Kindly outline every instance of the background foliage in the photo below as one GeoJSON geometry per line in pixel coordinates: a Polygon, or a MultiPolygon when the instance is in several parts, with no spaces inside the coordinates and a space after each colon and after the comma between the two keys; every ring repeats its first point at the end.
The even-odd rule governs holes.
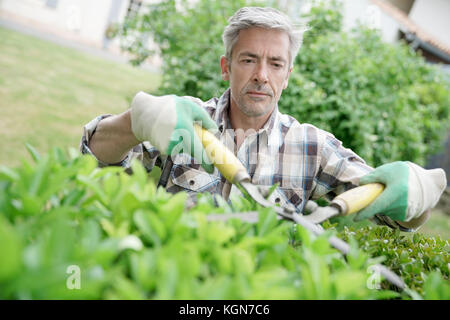
{"type": "Polygon", "coordinates": [[[160,94],[172,94],[196,96],[203,100],[207,100],[222,93],[227,88],[227,84],[221,80],[220,59],[224,52],[221,37],[224,27],[227,23],[227,19],[239,8],[251,4],[260,5],[265,1],[251,0],[211,1],[201,0],[194,3],[186,0],[177,1],[173,0],[164,0],[159,3],[148,5],[148,12],[128,20],[116,31],[120,36],[123,49],[127,50],[133,57],[130,61],[133,64],[139,64],[152,54],[159,53],[163,59],[162,74],[162,82],[159,90],[160,94]],[[156,52],[148,49],[147,43],[150,36],[159,47],[156,52]]]}
{"type": "MultiPolygon", "coordinates": [[[[394,45],[382,42],[380,35],[375,31],[362,26],[351,32],[342,31],[342,18],[339,1],[317,1],[309,13],[300,17],[310,25],[310,30],[305,33],[304,44],[296,60],[288,88],[284,91],[279,104],[280,110],[293,116],[300,122],[312,123],[322,129],[329,131],[373,166],[396,160],[409,160],[423,165],[427,155],[437,151],[449,126],[450,102],[449,84],[443,80],[436,68],[428,64],[404,43],[394,45]]],[[[128,21],[117,30],[123,41],[123,48],[133,55],[133,63],[139,63],[153,52],[146,49],[146,41],[150,35],[160,47],[163,60],[163,81],[158,93],[196,96],[204,100],[220,95],[229,85],[221,80],[219,59],[224,52],[221,36],[228,17],[245,4],[275,4],[267,1],[253,2],[238,0],[224,2],[199,0],[193,9],[186,1],[179,1],[178,7],[173,0],[168,0],[149,6],[149,12],[128,21]]]]}

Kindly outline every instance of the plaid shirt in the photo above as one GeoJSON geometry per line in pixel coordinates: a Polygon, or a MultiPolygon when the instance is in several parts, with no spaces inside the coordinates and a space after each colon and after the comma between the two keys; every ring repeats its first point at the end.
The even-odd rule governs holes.
{"type": "MultiPolygon", "coordinates": [[[[263,192],[276,183],[280,184],[267,200],[292,208],[301,213],[308,199],[317,199],[323,196],[330,199],[341,193],[358,185],[360,177],[374,170],[351,150],[343,147],[341,142],[331,134],[310,124],[301,124],[291,116],[280,113],[276,108],[264,126],[259,131],[247,136],[241,146],[236,150],[232,128],[229,121],[228,112],[230,101],[230,88],[219,99],[215,98],[205,102],[193,97],[186,97],[204,107],[220,128],[215,136],[231,149],[247,170],[254,184],[258,185],[263,192]]],[[[166,189],[173,193],[185,190],[188,194],[188,207],[195,204],[198,192],[208,192],[216,196],[220,195],[226,199],[232,194],[241,195],[240,190],[225,179],[216,168],[212,174],[208,174],[192,157],[186,154],[179,154],[173,157],[173,163],[166,189]]],[[[135,157],[141,161],[149,173],[155,165],[163,168],[167,157],[160,154],[158,150],[146,141],[131,150],[128,155],[119,165],[128,168],[135,157]]],[[[89,141],[99,121],[110,115],[103,115],[93,120],[85,126],[80,148],[82,152],[92,154],[89,148],[89,141]]],[[[412,231],[404,228],[388,217],[378,215],[373,219],[377,223],[383,224],[406,231],[412,231]]],[[[113,165],[100,162],[100,166],[113,165]]]]}

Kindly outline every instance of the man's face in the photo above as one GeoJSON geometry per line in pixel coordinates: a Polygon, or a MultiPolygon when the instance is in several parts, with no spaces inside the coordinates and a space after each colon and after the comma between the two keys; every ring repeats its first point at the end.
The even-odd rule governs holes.
{"type": "Polygon", "coordinates": [[[231,103],[238,107],[243,113],[249,117],[261,117],[271,112],[279,101],[282,92],[287,86],[289,77],[291,70],[289,67],[289,37],[285,32],[276,30],[269,30],[261,28],[251,28],[240,31],[238,40],[233,49],[231,63],[223,56],[221,62],[222,76],[223,80],[230,81],[231,95],[231,103]]]}

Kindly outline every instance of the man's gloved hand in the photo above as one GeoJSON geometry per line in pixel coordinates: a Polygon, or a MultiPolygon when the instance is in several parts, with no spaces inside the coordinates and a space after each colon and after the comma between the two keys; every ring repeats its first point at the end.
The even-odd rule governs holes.
{"type": "Polygon", "coordinates": [[[437,169],[427,170],[411,162],[402,161],[398,161],[380,166],[370,173],[360,179],[360,185],[377,182],[384,184],[385,188],[381,195],[373,202],[369,206],[362,210],[356,215],[354,220],[358,221],[369,218],[377,214],[385,215],[397,221],[409,221],[420,216],[422,213],[436,205],[445,188],[447,183],[445,173],[442,169],[437,169]]]}
{"type": "Polygon", "coordinates": [[[159,96],[150,95],[140,91],[134,98],[131,104],[131,127],[133,133],[139,141],[148,141],[154,146],[163,154],[187,153],[196,158],[196,159],[208,173],[214,172],[214,167],[209,160],[201,142],[194,130],[194,122],[197,122],[207,130],[217,130],[217,125],[203,108],[190,100],[173,95],[159,96]]]}

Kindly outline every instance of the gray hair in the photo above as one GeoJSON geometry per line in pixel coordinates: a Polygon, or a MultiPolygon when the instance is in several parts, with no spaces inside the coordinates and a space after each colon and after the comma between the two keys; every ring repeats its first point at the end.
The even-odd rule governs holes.
{"type": "Polygon", "coordinates": [[[289,53],[289,66],[292,67],[296,56],[302,44],[304,28],[293,25],[288,16],[273,8],[251,7],[243,7],[236,12],[232,17],[228,19],[228,24],[221,36],[225,46],[225,57],[231,62],[232,50],[238,39],[240,30],[256,27],[285,31],[288,35],[290,44],[289,53]]]}

